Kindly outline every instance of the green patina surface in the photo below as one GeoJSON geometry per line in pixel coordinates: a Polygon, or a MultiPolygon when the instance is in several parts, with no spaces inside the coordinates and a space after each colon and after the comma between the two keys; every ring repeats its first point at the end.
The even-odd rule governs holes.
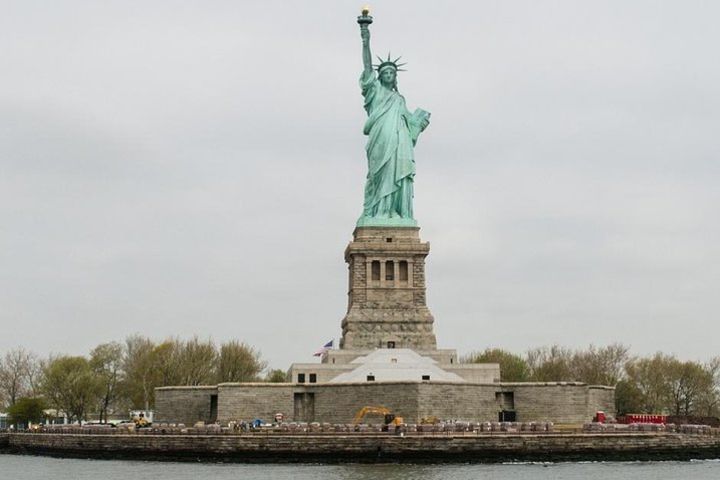
{"type": "Polygon", "coordinates": [[[416,226],[413,209],[415,162],[413,149],[421,132],[428,126],[430,114],[420,108],[411,113],[407,108],[404,97],[398,92],[397,85],[398,59],[391,60],[390,56],[385,60],[381,59],[375,70],[372,64],[369,26],[373,21],[364,10],[362,17],[358,17],[363,45],[363,71],[359,82],[365,100],[364,106],[368,116],[363,132],[369,137],[366,147],[368,170],[365,188],[363,213],[356,226],[416,226]]]}
{"type": "Polygon", "coordinates": [[[358,219],[357,224],[358,227],[417,227],[418,223],[414,218],[391,217],[389,218],[363,216],[358,219]]]}

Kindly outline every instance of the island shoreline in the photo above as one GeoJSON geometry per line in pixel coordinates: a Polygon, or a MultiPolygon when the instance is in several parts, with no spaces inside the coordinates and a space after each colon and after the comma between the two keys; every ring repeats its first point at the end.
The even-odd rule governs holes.
{"type": "Polygon", "coordinates": [[[646,433],[624,434],[550,434],[543,435],[505,434],[467,436],[450,435],[444,436],[412,435],[403,437],[394,435],[185,435],[9,433],[0,435],[0,453],[95,459],[227,463],[316,463],[333,464],[356,463],[472,463],[605,461],[664,461],[720,458],[720,436],[646,433]]]}

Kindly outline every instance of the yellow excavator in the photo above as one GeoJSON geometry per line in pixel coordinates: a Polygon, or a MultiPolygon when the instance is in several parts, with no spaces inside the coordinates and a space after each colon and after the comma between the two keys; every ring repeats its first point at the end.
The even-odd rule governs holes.
{"type": "Polygon", "coordinates": [[[385,425],[391,425],[398,426],[404,423],[404,418],[394,414],[387,408],[380,406],[365,406],[358,411],[353,419],[353,425],[358,425],[367,414],[378,414],[384,416],[385,425]]]}
{"type": "Polygon", "coordinates": [[[138,416],[133,417],[132,420],[135,424],[136,428],[141,428],[148,427],[150,424],[145,417],[144,413],[140,412],[138,416]]]}

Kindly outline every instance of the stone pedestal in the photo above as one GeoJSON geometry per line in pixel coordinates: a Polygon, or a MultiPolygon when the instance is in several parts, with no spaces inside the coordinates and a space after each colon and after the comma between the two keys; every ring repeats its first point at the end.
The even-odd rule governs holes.
{"type": "Polygon", "coordinates": [[[436,340],[433,330],[434,319],[426,305],[425,258],[429,252],[429,244],[420,241],[418,227],[357,227],[354,232],[354,239],[345,250],[345,259],[349,267],[349,288],[348,311],[342,322],[342,338],[340,342],[340,349],[410,348],[417,350],[436,350],[436,340]]]}

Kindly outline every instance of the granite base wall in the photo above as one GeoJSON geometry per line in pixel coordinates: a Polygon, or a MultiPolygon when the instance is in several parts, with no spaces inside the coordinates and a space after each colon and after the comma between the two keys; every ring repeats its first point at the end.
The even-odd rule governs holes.
{"type": "Polygon", "coordinates": [[[499,385],[489,384],[455,384],[427,383],[419,385],[419,417],[413,420],[418,424],[422,418],[434,416],[442,420],[491,421],[497,421],[499,408],[496,398],[495,392],[499,389],[499,385]]]}
{"type": "MultiPolygon", "coordinates": [[[[395,414],[404,418],[405,422],[415,422],[419,420],[418,402],[420,385],[416,382],[400,382],[382,383],[333,384],[306,389],[310,392],[315,391],[315,421],[325,421],[331,423],[350,423],[357,412],[365,406],[383,406],[395,414]]],[[[382,416],[376,414],[367,416],[363,421],[367,423],[383,423],[384,420],[382,416]]]]}
{"type": "Polygon", "coordinates": [[[227,383],[218,385],[219,398],[218,407],[218,421],[222,424],[226,424],[230,421],[252,420],[259,418],[271,422],[277,412],[283,413],[289,419],[288,415],[292,415],[294,408],[294,388],[293,384],[280,383],[276,384],[270,383],[249,383],[245,384],[233,383],[227,383]]]}
{"type": "Polygon", "coordinates": [[[161,387],[155,390],[156,396],[154,415],[154,422],[164,422],[183,423],[190,426],[199,421],[209,422],[214,420],[211,416],[211,397],[218,394],[218,388],[214,386],[204,386],[186,387],[161,387]]]}
{"type": "Polygon", "coordinates": [[[587,414],[590,418],[594,417],[597,411],[602,411],[614,418],[616,415],[615,398],[615,391],[614,387],[600,386],[590,386],[588,389],[588,410],[587,414]]]}
{"type": "Polygon", "coordinates": [[[583,423],[591,420],[592,416],[588,416],[589,406],[589,390],[587,385],[571,383],[550,384],[536,383],[517,383],[504,386],[503,391],[513,391],[517,421],[523,422],[534,421],[551,421],[555,423],[583,423]]]}
{"type": "MultiPolygon", "coordinates": [[[[505,409],[515,410],[517,421],[551,421],[557,423],[581,423],[590,421],[598,409],[614,416],[614,389],[610,387],[598,387],[577,383],[524,383],[466,384],[431,382],[366,382],[349,384],[273,384],[263,383],[241,384],[221,384],[217,387],[163,387],[156,391],[156,421],[191,424],[199,420],[210,421],[210,395],[218,395],[217,420],[223,425],[232,420],[252,420],[258,417],[269,422],[277,412],[283,413],[287,421],[350,423],[358,410],[365,406],[384,406],[410,423],[419,423],[422,418],[432,416],[445,420],[451,419],[471,421],[498,421],[498,411],[505,409]]],[[[366,419],[367,423],[380,423],[380,417],[366,419]]]]}

